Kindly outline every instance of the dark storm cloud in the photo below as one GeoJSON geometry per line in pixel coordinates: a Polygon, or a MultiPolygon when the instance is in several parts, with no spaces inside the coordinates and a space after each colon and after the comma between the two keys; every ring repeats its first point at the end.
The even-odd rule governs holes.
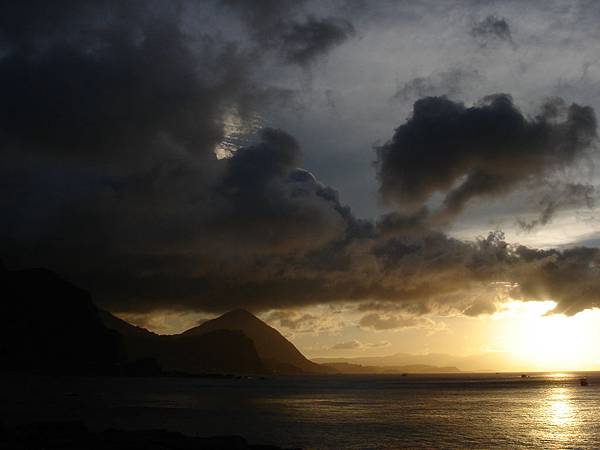
{"type": "Polygon", "coordinates": [[[524,299],[533,298],[542,298],[551,299],[557,302],[557,307],[552,312],[570,315],[575,314],[585,309],[600,307],[600,249],[583,247],[568,249],[563,251],[549,250],[536,250],[523,247],[518,247],[515,252],[523,263],[520,271],[518,281],[519,285],[516,295],[524,299]]]}
{"type": "Polygon", "coordinates": [[[568,106],[556,100],[547,101],[540,113],[534,117],[527,117],[515,106],[510,96],[501,93],[485,98],[471,108],[443,97],[428,97],[415,102],[412,116],[402,125],[397,128],[392,139],[377,149],[377,165],[381,196],[386,201],[407,209],[422,208],[435,192],[445,194],[442,206],[433,213],[436,220],[448,220],[460,212],[470,200],[485,197],[493,197],[505,194],[528,182],[541,182],[558,170],[573,163],[589,152],[596,137],[596,118],[592,108],[575,104],[568,106]]]}
{"type": "Polygon", "coordinates": [[[388,245],[386,241],[372,238],[356,240],[336,248],[334,253],[320,253],[321,257],[328,259],[344,259],[344,265],[314,264],[314,256],[299,253],[259,254],[251,258],[244,252],[237,252],[233,259],[211,254],[204,254],[193,267],[177,261],[182,257],[158,257],[152,264],[161,269],[150,272],[140,270],[140,263],[125,265],[117,272],[124,276],[121,281],[109,273],[93,273],[94,288],[113,300],[108,306],[125,310],[151,310],[166,306],[219,311],[236,306],[243,306],[255,310],[296,307],[316,303],[365,301],[394,302],[407,311],[420,314],[437,310],[462,311],[478,298],[493,296],[496,290],[491,283],[499,277],[504,279],[503,270],[506,261],[506,248],[495,242],[487,243],[469,244],[438,234],[410,240],[403,244],[413,247],[408,251],[398,251],[402,247],[397,243],[388,245]],[[388,248],[388,256],[384,256],[384,248],[388,248]],[[136,267],[136,272],[126,268],[136,267]]]}
{"type": "Polygon", "coordinates": [[[182,31],[176,10],[166,2],[155,8],[151,2],[52,2],[2,2],[2,19],[6,26],[1,37],[4,50],[0,59],[0,95],[4,102],[0,114],[0,143],[3,163],[0,168],[5,193],[0,201],[3,212],[0,222],[2,234],[17,250],[24,242],[44,248],[53,247],[59,261],[60,246],[84,242],[82,254],[89,252],[92,261],[96,250],[104,252],[116,246],[125,230],[111,224],[112,216],[132,215],[147,221],[154,219],[165,221],[172,208],[150,213],[151,205],[164,205],[165,197],[156,193],[171,192],[170,204],[178,203],[174,190],[183,188],[183,180],[172,186],[172,173],[185,162],[196,169],[195,189],[215,177],[213,147],[223,136],[222,109],[232,103],[245,102],[251,85],[244,70],[249,60],[229,43],[216,41],[204,35],[190,36],[182,31]]]}
{"type": "Polygon", "coordinates": [[[305,66],[322,56],[354,35],[354,28],[352,24],[344,19],[333,17],[316,17],[303,11],[303,2],[262,0],[255,2],[250,2],[235,0],[223,0],[224,4],[239,12],[248,29],[262,47],[275,50],[289,63],[305,66]]]}
{"type": "Polygon", "coordinates": [[[312,174],[299,168],[302,153],[294,139],[280,131],[265,129],[260,143],[237,150],[230,159],[216,160],[214,147],[223,137],[223,119],[231,108],[242,110],[260,106],[272,97],[269,87],[253,81],[253,59],[231,42],[183,29],[176,4],[144,2],[106,2],[58,2],[55,10],[42,2],[2,4],[4,24],[0,65],[0,93],[4,101],[0,115],[3,189],[0,224],[4,255],[13,266],[44,265],[70,276],[99,292],[121,299],[127,278],[144,280],[144,286],[134,284],[127,294],[141,309],[150,289],[156,291],[165,305],[178,296],[198,298],[192,287],[212,286],[214,279],[185,280],[192,273],[220,273],[219,264],[232,267],[257,256],[257,252],[305,252],[343,234],[352,214],[339,202],[336,191],[318,182],[312,174]],[[156,279],[166,281],[175,274],[183,278],[177,287],[155,286],[156,279]]]}
{"type": "Polygon", "coordinates": [[[379,241],[371,251],[383,265],[379,269],[379,284],[392,287],[392,291],[380,291],[370,297],[370,302],[360,304],[358,310],[367,312],[364,325],[381,328],[414,316],[430,312],[446,313],[454,311],[471,316],[490,314],[498,310],[500,304],[508,298],[527,301],[552,299],[557,302],[556,313],[574,314],[588,308],[600,307],[600,299],[597,294],[600,284],[600,249],[584,248],[539,250],[517,245],[507,244],[502,233],[491,233],[471,244],[449,238],[440,233],[433,233],[419,238],[396,238],[379,241]]]}
{"type": "Polygon", "coordinates": [[[112,9],[122,16],[127,15],[142,4],[138,2],[131,2],[127,5],[119,5],[119,2],[112,0],[101,0],[95,3],[88,0],[63,0],[50,3],[43,0],[28,0],[20,2],[5,1],[0,4],[0,38],[4,46],[15,47],[23,49],[30,49],[39,45],[41,39],[53,40],[62,37],[67,33],[74,35],[81,31],[84,22],[72,19],[77,16],[85,19],[89,23],[97,23],[94,18],[99,8],[112,9]]]}
{"type": "MultiPolygon", "coordinates": [[[[88,277],[101,276],[109,266],[117,285],[125,275],[135,277],[139,273],[167,276],[198,271],[197,267],[244,264],[244,258],[251,259],[262,253],[306,252],[344,235],[348,217],[331,189],[318,182],[311,174],[296,167],[301,153],[294,139],[280,131],[267,129],[263,131],[263,142],[237,150],[231,158],[209,163],[213,173],[208,175],[206,165],[191,159],[171,163],[165,162],[156,169],[127,176],[116,176],[83,182],[70,181],[78,191],[76,197],[65,196],[60,203],[45,213],[39,212],[34,224],[28,224],[28,232],[24,231],[18,219],[4,225],[6,234],[20,241],[22,251],[37,245],[36,258],[41,265],[60,266],[65,273],[85,271],[88,277]],[[86,265],[80,267],[78,262],[84,249],[90,255],[86,265]]],[[[56,180],[47,180],[45,187],[58,194],[56,180]]],[[[89,280],[101,289],[104,282],[89,280]]],[[[20,199],[26,203],[34,201],[27,197],[20,199]]]]}
{"type": "Polygon", "coordinates": [[[223,160],[224,170],[222,179],[215,189],[215,199],[223,202],[222,213],[210,221],[211,233],[215,236],[223,235],[228,239],[234,239],[244,246],[246,242],[261,243],[271,248],[281,246],[285,249],[311,249],[344,234],[347,219],[337,210],[341,207],[334,191],[318,182],[310,172],[298,168],[301,160],[300,148],[293,138],[282,131],[267,129],[262,131],[262,143],[238,150],[231,158],[223,160]]]}
{"type": "MultiPolygon", "coordinates": [[[[8,52],[0,61],[0,92],[3,102],[0,118],[3,146],[64,155],[87,161],[116,161],[120,164],[136,164],[142,157],[146,164],[158,154],[175,150],[206,155],[222,137],[221,109],[229,101],[242,102],[248,81],[243,67],[249,62],[232,44],[217,42],[206,36],[193,38],[182,31],[175,15],[143,9],[140,2],[122,5],[118,2],[58,3],[57,11],[42,2],[38,9],[31,5],[22,27],[33,30],[24,36],[16,31],[6,35],[8,52]],[[59,16],[64,28],[51,24],[59,16]]],[[[16,12],[5,10],[3,16],[7,21],[22,12],[20,6],[15,6],[16,12]]]]}
{"type": "Polygon", "coordinates": [[[474,24],[471,30],[471,34],[473,37],[481,47],[487,47],[494,42],[504,42],[510,45],[514,51],[517,47],[513,39],[509,24],[505,18],[489,15],[483,20],[474,24]]]}
{"type": "MultiPolygon", "coordinates": [[[[94,293],[97,303],[114,311],[144,312],[171,309],[219,312],[241,306],[255,311],[331,302],[350,302],[393,305],[415,315],[439,310],[474,314],[489,310],[495,299],[509,293],[524,299],[555,298],[561,311],[573,312],[598,305],[598,251],[587,249],[546,251],[511,247],[496,233],[470,244],[428,229],[431,219],[423,204],[435,190],[447,193],[444,212],[459,210],[469,198],[505,192],[522,182],[540,178],[583,155],[595,135],[595,119],[590,108],[548,103],[538,117],[525,118],[506,96],[495,96],[472,108],[437,97],[416,102],[414,115],[378,153],[382,193],[391,200],[417,206],[417,215],[393,213],[375,223],[358,219],[339,198],[337,191],[301,168],[302,154],[297,142],[282,130],[264,129],[256,143],[234,148],[229,159],[217,160],[213,150],[224,135],[224,117],[229,112],[259,109],[274,93],[253,72],[261,61],[235,43],[183,27],[178,4],[161,2],[51,2],[3,2],[0,68],[0,141],[1,153],[0,240],[8,268],[46,266],[94,293]]],[[[261,10],[254,19],[289,25],[278,30],[276,50],[292,49],[292,60],[309,61],[329,46],[333,35],[313,33],[312,19],[298,9],[299,18],[274,2],[264,2],[265,8],[280,8],[273,14],[261,10]],[[280,47],[287,34],[290,46],[280,47]]]]}

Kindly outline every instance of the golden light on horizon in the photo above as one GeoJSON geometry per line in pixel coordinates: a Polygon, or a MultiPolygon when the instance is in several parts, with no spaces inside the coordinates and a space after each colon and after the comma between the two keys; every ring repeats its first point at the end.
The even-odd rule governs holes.
{"type": "Polygon", "coordinates": [[[552,301],[540,302],[511,302],[506,305],[505,313],[513,319],[508,321],[505,337],[506,350],[531,365],[531,369],[546,370],[589,370],[598,367],[600,360],[600,351],[595,343],[600,321],[600,310],[587,310],[572,316],[567,316],[560,314],[549,314],[557,304],[552,301]]]}

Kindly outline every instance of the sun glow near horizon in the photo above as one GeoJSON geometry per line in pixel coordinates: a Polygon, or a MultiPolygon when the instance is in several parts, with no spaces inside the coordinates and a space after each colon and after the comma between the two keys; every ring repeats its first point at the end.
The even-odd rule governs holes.
{"type": "Polygon", "coordinates": [[[531,365],[532,369],[543,370],[591,370],[600,368],[600,350],[596,344],[600,339],[600,309],[586,310],[572,316],[551,313],[557,304],[553,301],[533,301],[529,302],[511,301],[505,305],[505,310],[497,314],[499,318],[510,318],[506,322],[503,338],[504,342],[504,350],[511,353],[521,360],[531,365]]]}
{"type": "MultiPolygon", "coordinates": [[[[547,371],[600,370],[600,348],[596,344],[600,339],[600,309],[585,310],[573,316],[551,313],[556,306],[555,301],[520,301],[512,300],[503,304],[501,310],[491,315],[484,315],[476,318],[463,316],[439,316],[397,329],[381,330],[367,329],[359,325],[361,315],[350,305],[335,311],[325,307],[308,307],[286,314],[284,310],[258,315],[266,322],[277,329],[308,357],[348,357],[385,356],[401,353],[420,355],[440,353],[458,357],[466,357],[488,354],[497,354],[496,364],[482,363],[481,367],[472,366],[463,370],[547,371]],[[276,320],[279,315],[289,320],[276,320]]],[[[176,334],[186,330],[215,315],[181,311],[157,311],[147,314],[118,314],[123,319],[161,334],[176,334]]]]}

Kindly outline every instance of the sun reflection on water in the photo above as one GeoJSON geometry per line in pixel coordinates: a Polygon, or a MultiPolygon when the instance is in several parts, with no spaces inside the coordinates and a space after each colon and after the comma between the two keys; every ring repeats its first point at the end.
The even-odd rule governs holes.
{"type": "Polygon", "coordinates": [[[542,375],[547,378],[554,379],[572,378],[573,376],[567,373],[550,373],[542,375]]]}
{"type": "Polygon", "coordinates": [[[572,423],[573,415],[573,411],[571,405],[566,401],[557,400],[551,404],[551,422],[555,425],[566,425],[572,423]]]}
{"type": "Polygon", "coordinates": [[[570,390],[566,388],[555,388],[550,396],[548,400],[547,413],[550,424],[560,426],[566,426],[574,424],[575,420],[575,408],[570,394],[570,390]]]}

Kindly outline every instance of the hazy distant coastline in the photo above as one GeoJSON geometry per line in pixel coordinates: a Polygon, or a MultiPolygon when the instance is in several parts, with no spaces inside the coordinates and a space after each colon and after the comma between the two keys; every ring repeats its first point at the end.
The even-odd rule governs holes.
{"type": "Polygon", "coordinates": [[[350,374],[398,374],[419,373],[423,374],[430,373],[457,373],[461,372],[457,367],[451,366],[444,367],[427,365],[421,365],[417,364],[413,365],[393,366],[367,366],[359,364],[354,364],[346,362],[322,362],[320,363],[335,370],[339,373],[350,374]]]}
{"type": "Polygon", "coordinates": [[[312,359],[317,363],[335,367],[346,368],[350,370],[360,370],[364,373],[394,373],[413,372],[428,373],[477,372],[516,372],[528,370],[526,362],[520,360],[511,354],[498,352],[491,352],[466,356],[459,356],[440,353],[420,354],[398,353],[380,356],[351,357],[347,358],[337,357],[321,357],[312,359]]]}

